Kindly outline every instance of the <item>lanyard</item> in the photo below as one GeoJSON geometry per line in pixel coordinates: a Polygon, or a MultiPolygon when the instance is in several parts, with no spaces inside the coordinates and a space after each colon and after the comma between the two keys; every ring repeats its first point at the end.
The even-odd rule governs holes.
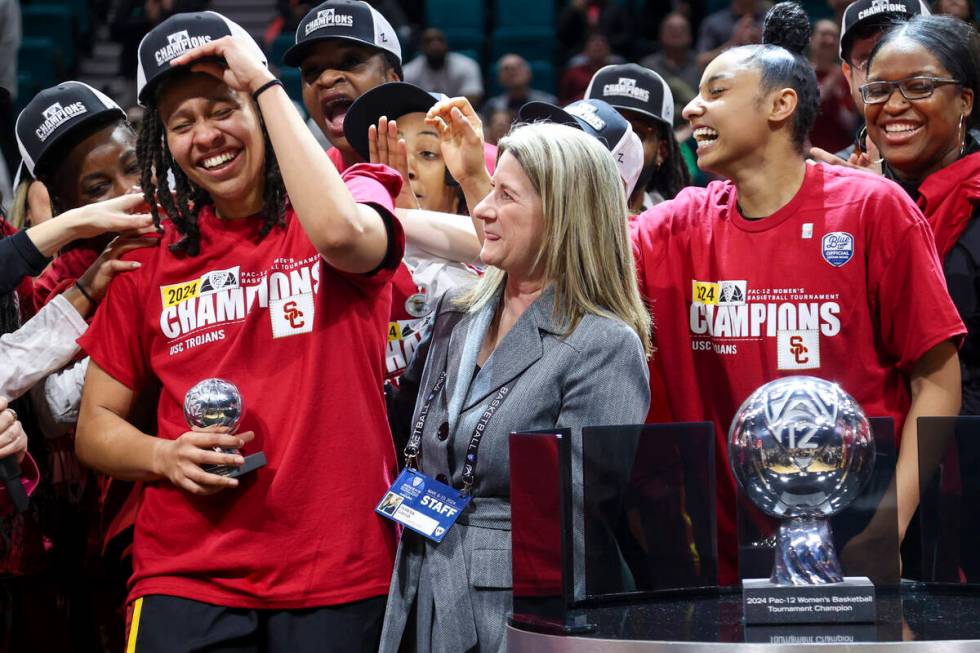
{"type": "Polygon", "coordinates": [[[484,411],[471,437],[468,447],[462,474],[464,485],[462,492],[467,495],[475,480],[474,474],[477,461],[477,452],[488,423],[508,395],[510,389],[504,385],[484,411]]]}
{"type": "Polygon", "coordinates": [[[432,403],[436,396],[442,389],[446,380],[447,374],[444,369],[433,386],[414,423],[412,434],[407,443],[404,452],[406,460],[406,465],[409,469],[413,469],[417,470],[421,451],[420,447],[421,439],[425,423],[432,403]]]}
{"type": "MultiPolygon", "coordinates": [[[[478,456],[478,449],[490,421],[509,394],[511,389],[507,386],[503,386],[487,406],[480,418],[473,432],[468,445],[462,475],[464,486],[462,490],[462,494],[468,494],[475,481],[475,472],[478,456]]],[[[406,466],[410,469],[417,469],[421,452],[420,445],[425,423],[432,403],[438,393],[443,389],[446,379],[445,369],[438,378],[421,409],[413,427],[413,432],[405,448],[406,466]]]]}

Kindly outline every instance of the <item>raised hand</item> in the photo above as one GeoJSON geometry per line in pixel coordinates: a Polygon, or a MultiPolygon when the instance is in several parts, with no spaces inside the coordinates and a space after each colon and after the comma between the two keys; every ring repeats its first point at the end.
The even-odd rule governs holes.
{"type": "Polygon", "coordinates": [[[371,125],[368,130],[369,152],[370,162],[384,164],[396,170],[401,176],[403,180],[401,191],[395,200],[396,208],[419,209],[420,205],[412,187],[408,165],[407,145],[404,139],[398,137],[397,122],[382,115],[377,126],[371,125]]]}
{"type": "Polygon", "coordinates": [[[437,102],[427,113],[424,123],[436,127],[440,137],[441,149],[447,168],[454,179],[462,185],[473,179],[489,179],[484,155],[483,123],[468,100],[462,96],[437,102]]]}

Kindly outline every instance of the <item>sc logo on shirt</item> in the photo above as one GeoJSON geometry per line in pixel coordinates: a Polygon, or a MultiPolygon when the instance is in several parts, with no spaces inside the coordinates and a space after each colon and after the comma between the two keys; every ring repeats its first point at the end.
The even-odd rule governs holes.
{"type": "Polygon", "coordinates": [[[269,301],[269,309],[272,325],[273,338],[278,338],[312,332],[315,310],[313,293],[306,293],[269,301]]]}
{"type": "Polygon", "coordinates": [[[779,370],[795,370],[818,369],[820,365],[820,332],[818,328],[811,330],[786,330],[777,332],[777,361],[779,370]]]}

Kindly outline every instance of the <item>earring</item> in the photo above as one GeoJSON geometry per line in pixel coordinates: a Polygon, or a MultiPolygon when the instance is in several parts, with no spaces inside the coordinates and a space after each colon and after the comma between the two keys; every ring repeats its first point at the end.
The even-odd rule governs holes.
{"type": "Polygon", "coordinates": [[[962,132],[962,141],[959,156],[961,157],[965,154],[967,135],[964,126],[965,114],[961,114],[958,128],[958,132],[962,132]]]}

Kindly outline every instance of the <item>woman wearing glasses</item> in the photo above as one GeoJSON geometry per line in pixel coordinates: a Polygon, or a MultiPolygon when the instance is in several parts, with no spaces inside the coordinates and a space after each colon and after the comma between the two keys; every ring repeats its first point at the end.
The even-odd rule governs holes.
{"type": "MultiPolygon", "coordinates": [[[[867,173],[803,160],[804,144],[820,102],[814,70],[802,56],[809,34],[807,15],[797,3],[777,3],[766,16],[764,44],[730,49],[712,61],[704,71],[698,95],[683,109],[697,141],[698,167],[725,178],[704,188],[690,188],[641,215],[633,227],[641,290],[652,309],[670,411],[676,421],[713,421],[717,427],[718,519],[721,583],[736,581],[735,486],[725,454],[725,434],[740,403],[761,384],[789,374],[807,374],[837,381],[873,416],[891,415],[901,442],[897,478],[901,536],[918,502],[916,415],[956,415],[960,399],[956,344],[965,330],[946,291],[928,226],[913,202],[892,183],[867,173]]],[[[876,539],[895,542],[895,516],[882,514],[859,538],[882,560],[876,539]]]]}
{"type": "Polygon", "coordinates": [[[962,414],[980,415],[980,304],[978,262],[980,258],[980,221],[973,219],[980,214],[980,149],[974,129],[978,114],[973,107],[980,81],[980,37],[970,25],[948,16],[920,16],[886,34],[869,59],[869,81],[860,88],[865,102],[868,131],[883,157],[882,174],[898,182],[921,208],[932,229],[949,290],[969,333],[959,355],[962,377],[962,414]]]}

